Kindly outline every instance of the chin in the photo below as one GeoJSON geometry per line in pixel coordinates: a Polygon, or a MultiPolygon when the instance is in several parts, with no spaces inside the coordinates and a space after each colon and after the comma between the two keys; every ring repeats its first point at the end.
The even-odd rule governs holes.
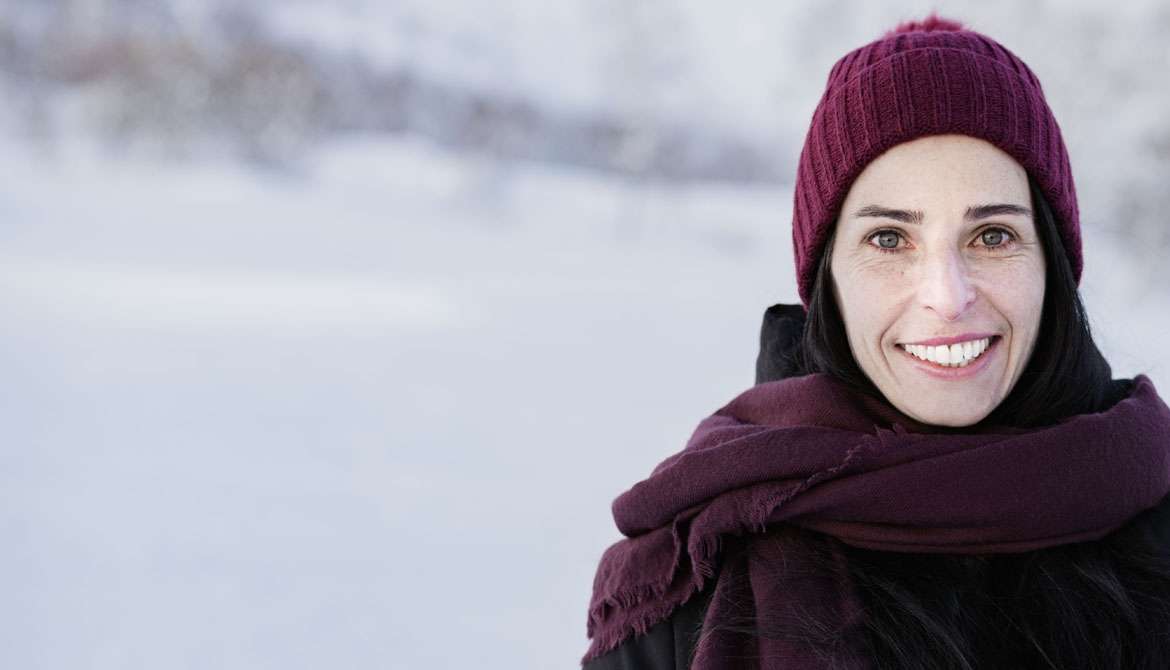
{"type": "Polygon", "coordinates": [[[901,409],[903,413],[925,424],[946,427],[964,427],[973,425],[984,419],[990,412],[971,412],[955,413],[940,409],[934,410],[914,411],[910,409],[901,409]]]}

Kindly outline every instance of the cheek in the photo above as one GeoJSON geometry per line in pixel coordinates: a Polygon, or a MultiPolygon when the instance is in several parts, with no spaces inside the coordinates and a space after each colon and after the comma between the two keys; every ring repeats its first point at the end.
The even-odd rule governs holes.
{"type": "Polygon", "coordinates": [[[1014,307],[1018,310],[1015,317],[1033,340],[1038,336],[1044,301],[1045,286],[1041,283],[1038,287],[1023,291],[1017,296],[1014,307]]]}
{"type": "MultiPolygon", "coordinates": [[[[880,348],[880,340],[896,307],[899,293],[896,278],[892,282],[874,278],[870,273],[851,272],[836,281],[835,292],[836,300],[844,322],[847,339],[856,358],[861,362],[868,353],[880,348]]],[[[890,272],[886,274],[888,281],[890,272]]]]}
{"type": "Polygon", "coordinates": [[[1004,266],[995,271],[985,273],[980,282],[983,292],[1003,315],[1009,320],[1012,330],[1016,335],[1030,341],[1023,342],[1029,346],[1038,333],[1045,294],[1045,280],[1043,263],[1033,262],[1012,267],[1004,266]]]}
{"type": "Polygon", "coordinates": [[[847,305],[850,315],[879,314],[886,312],[904,296],[910,287],[909,275],[904,263],[877,260],[873,262],[858,263],[848,268],[838,282],[840,304],[847,305]]]}
{"type": "Polygon", "coordinates": [[[1045,287],[1045,267],[1042,260],[1035,258],[1008,259],[998,264],[988,264],[978,269],[979,282],[985,289],[1010,301],[1017,309],[1029,310],[1043,303],[1045,287]]]}

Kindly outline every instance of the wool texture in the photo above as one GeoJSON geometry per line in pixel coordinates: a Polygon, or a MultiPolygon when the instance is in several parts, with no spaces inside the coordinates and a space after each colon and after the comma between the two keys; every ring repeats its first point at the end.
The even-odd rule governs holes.
{"type": "MultiPolygon", "coordinates": [[[[1146,375],[1135,376],[1125,397],[1106,411],[1074,416],[1053,425],[1031,429],[993,425],[955,431],[918,423],[882,400],[856,394],[830,375],[819,373],[758,384],[702,420],[682,450],[668,458],[612,503],[615,523],[625,537],[606,549],[595,577],[587,627],[591,643],[583,662],[613,649],[630,636],[643,633],[710,584],[724,542],[749,540],[751,547],[720,568],[719,588],[736,590],[740,597],[716,592],[704,629],[760,612],[775,616],[828,612],[846,628],[858,621],[859,611],[843,579],[844,567],[811,560],[801,535],[784,529],[803,528],[857,547],[898,552],[963,554],[1014,553],[1103,538],[1170,493],[1170,411],[1146,375]]],[[[739,667],[824,667],[825,660],[799,642],[713,634],[700,639],[693,665],[697,670],[739,667]]],[[[859,656],[850,667],[867,667],[859,656]]]]}
{"type": "Polygon", "coordinates": [[[848,190],[865,166],[893,146],[927,135],[962,134],[986,140],[1014,158],[1039,184],[1056,214],[1060,236],[1077,282],[1083,266],[1077,197],[1068,154],[1060,129],[1046,101],[1039,80],[1023,61],[995,40],[955,22],[933,16],[922,22],[906,22],[881,38],[847,53],[831,68],[825,90],[813,114],[799,160],[795,184],[792,233],[798,289],[802,303],[807,309],[818,263],[848,190]]]}

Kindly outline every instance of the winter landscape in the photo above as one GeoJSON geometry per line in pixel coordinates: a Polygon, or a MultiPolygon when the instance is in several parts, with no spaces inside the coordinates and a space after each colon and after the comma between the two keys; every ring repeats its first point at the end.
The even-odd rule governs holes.
{"type": "Polygon", "coordinates": [[[1170,388],[1167,193],[1170,170],[1170,96],[1160,78],[1170,60],[1165,3],[858,3],[594,2],[403,1],[0,0],[0,315],[0,582],[9,604],[0,610],[0,666],[17,668],[545,668],[574,666],[585,649],[586,606],[598,557],[619,536],[608,511],[611,500],[684,444],[697,421],[752,384],[760,318],[771,303],[797,301],[790,249],[791,181],[804,130],[833,60],[899,22],[936,9],[993,34],[1035,66],[1068,142],[1080,196],[1086,260],[1082,288],[1096,337],[1120,378],[1146,373],[1160,389],[1170,388]]]}

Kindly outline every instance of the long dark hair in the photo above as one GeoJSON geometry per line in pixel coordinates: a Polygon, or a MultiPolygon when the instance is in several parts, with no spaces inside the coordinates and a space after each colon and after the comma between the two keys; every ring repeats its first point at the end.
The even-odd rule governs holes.
{"type": "MultiPolygon", "coordinates": [[[[982,423],[1031,427],[1048,425],[1072,415],[1099,411],[1112,405],[1128,388],[1127,383],[1113,383],[1111,368],[1093,340],[1087,315],[1079,294],[1072,268],[1059,236],[1055,215],[1035,180],[1029,177],[1035,225],[1046,261],[1046,285],[1037,343],[1027,365],[1010,393],[982,423]]],[[[802,340],[794,361],[797,374],[816,372],[830,373],[859,392],[880,397],[880,392],[858,366],[851,352],[841,316],[833,295],[830,253],[834,239],[830,237],[820,261],[810,297],[802,340]]]]}
{"type": "MultiPolygon", "coordinates": [[[[1019,554],[937,555],[876,551],[852,547],[825,535],[801,529],[813,548],[826,554],[826,565],[844,565],[864,607],[862,630],[845,631],[839,622],[808,619],[780,623],[763,614],[735,630],[754,635],[798,640],[822,651],[822,657],[847,665],[845,648],[867,657],[875,668],[903,669],[1049,668],[1170,669],[1170,505],[1158,505],[1100,541],[1074,543],[1019,554]],[[845,561],[829,560],[835,551],[843,554],[845,561]]],[[[1023,426],[1045,425],[1077,413],[1101,411],[1117,401],[1130,386],[1122,380],[1112,381],[1110,368],[1094,342],[1052,211],[1034,181],[1030,182],[1036,226],[1047,259],[1046,290],[1038,343],[1015,388],[988,420],[1023,426]]],[[[832,294],[827,251],[822,257],[798,352],[786,364],[793,374],[821,371],[833,374],[860,391],[878,394],[852,357],[832,294]]]]}

